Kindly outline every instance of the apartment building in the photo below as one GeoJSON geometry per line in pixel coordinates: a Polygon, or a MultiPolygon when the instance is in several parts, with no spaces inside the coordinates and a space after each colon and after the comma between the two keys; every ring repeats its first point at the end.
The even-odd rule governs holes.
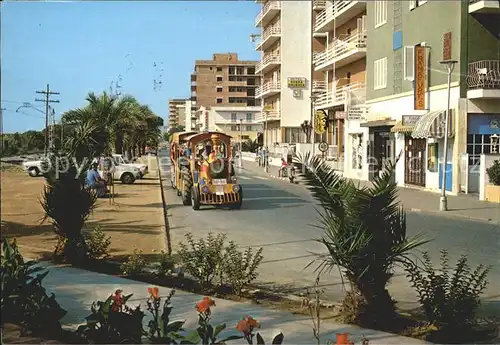
{"type": "Polygon", "coordinates": [[[185,105],[186,99],[171,99],[168,101],[169,105],[169,127],[172,128],[185,125],[185,105]]]}
{"type": "Polygon", "coordinates": [[[214,53],[212,60],[196,60],[193,74],[191,74],[191,100],[195,103],[197,108],[202,107],[221,107],[225,106],[232,107],[248,107],[259,106],[260,102],[255,96],[256,89],[260,83],[260,76],[256,74],[256,66],[259,61],[248,61],[238,60],[238,53],[214,53]]]}
{"type": "Polygon", "coordinates": [[[360,159],[358,155],[344,157],[345,145],[349,148],[357,143],[349,141],[345,143],[344,132],[355,134],[360,122],[364,117],[366,94],[366,63],[367,43],[366,20],[366,1],[328,0],[313,0],[313,77],[313,101],[315,110],[321,110],[326,114],[328,126],[324,135],[316,138],[315,142],[324,141],[330,145],[328,155],[336,160],[338,168],[346,170],[347,176],[353,170],[357,170],[360,164],[360,159]]]}
{"type": "Polygon", "coordinates": [[[310,121],[312,113],[310,99],[311,95],[312,63],[312,3],[308,1],[285,1],[267,0],[260,3],[260,12],[256,15],[255,25],[261,29],[256,45],[256,50],[261,51],[261,60],[255,71],[262,75],[262,85],[257,89],[256,96],[262,99],[263,111],[257,118],[259,122],[265,123],[264,140],[271,152],[278,153],[286,145],[305,142],[301,126],[304,121],[310,121]]]}
{"type": "Polygon", "coordinates": [[[216,131],[225,133],[233,137],[234,142],[250,140],[257,140],[258,133],[262,133],[262,123],[257,121],[257,117],[261,112],[261,106],[235,107],[230,107],[226,106],[218,107],[202,107],[198,111],[198,116],[200,120],[200,131],[216,131]]]}
{"type": "Polygon", "coordinates": [[[493,138],[500,133],[500,55],[499,32],[500,13],[498,1],[396,1],[370,1],[366,3],[367,11],[366,23],[367,37],[366,80],[366,121],[359,123],[355,134],[350,122],[346,139],[346,157],[360,157],[356,177],[371,180],[381,170],[384,159],[400,156],[396,171],[396,180],[399,185],[414,186],[435,190],[442,188],[443,174],[447,174],[445,189],[453,193],[478,191],[479,178],[472,167],[477,166],[480,153],[498,152],[498,143],[494,144],[493,138]],[[448,105],[448,66],[452,66],[450,96],[450,113],[448,119],[448,160],[443,165],[446,112],[448,105]]]}

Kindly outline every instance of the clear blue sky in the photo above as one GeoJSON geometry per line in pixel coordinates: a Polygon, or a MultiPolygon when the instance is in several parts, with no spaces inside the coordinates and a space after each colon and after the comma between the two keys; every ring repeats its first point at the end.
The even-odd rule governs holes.
{"type": "Polygon", "coordinates": [[[232,1],[228,2],[208,1],[137,1],[119,2],[115,1],[55,2],[1,2],[1,94],[4,122],[4,133],[44,128],[44,115],[33,109],[21,109],[22,114],[14,111],[24,102],[29,102],[44,110],[44,103],[35,103],[34,99],[40,96],[34,91],[44,89],[48,82],[52,90],[61,93],[57,98],[61,102],[54,105],[57,121],[65,110],[85,105],[85,97],[89,91],[99,92],[108,91],[111,83],[122,74],[122,92],[135,96],[141,102],[149,105],[160,116],[166,119],[168,115],[168,99],[176,97],[190,97],[190,74],[193,69],[195,59],[211,59],[214,52],[237,52],[240,59],[258,59],[259,55],[249,41],[249,34],[257,32],[253,22],[260,7],[252,1],[232,1]],[[154,79],[162,81],[163,86],[155,90],[154,79]]]}

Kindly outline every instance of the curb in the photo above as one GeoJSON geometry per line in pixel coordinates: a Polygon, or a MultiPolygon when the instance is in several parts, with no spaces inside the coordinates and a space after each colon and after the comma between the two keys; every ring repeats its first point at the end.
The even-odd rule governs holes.
{"type": "Polygon", "coordinates": [[[161,175],[161,171],[159,163],[159,159],[157,155],[156,158],[158,166],[157,174],[159,181],[161,198],[163,206],[164,225],[165,229],[165,241],[167,248],[167,252],[170,256],[172,254],[172,250],[171,239],[169,224],[168,219],[168,214],[167,210],[168,210],[165,198],[163,182],[163,179],[161,175]]]}

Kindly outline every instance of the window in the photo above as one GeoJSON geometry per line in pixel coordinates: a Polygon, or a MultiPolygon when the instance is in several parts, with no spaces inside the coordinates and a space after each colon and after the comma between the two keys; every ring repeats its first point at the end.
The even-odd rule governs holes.
{"type": "Polygon", "coordinates": [[[420,6],[421,6],[427,2],[427,0],[412,0],[410,1],[409,2],[409,6],[410,10],[412,10],[420,6]]]}
{"type": "Polygon", "coordinates": [[[285,128],[285,143],[294,144],[299,142],[299,140],[300,128],[285,128]]]}
{"type": "Polygon", "coordinates": [[[217,72],[222,72],[222,67],[217,67],[217,72]]]}
{"type": "Polygon", "coordinates": [[[231,86],[229,88],[229,92],[243,92],[245,91],[243,87],[231,86]]]}
{"type": "Polygon", "coordinates": [[[404,80],[414,81],[414,74],[415,52],[415,47],[413,46],[405,46],[404,49],[403,66],[404,74],[404,80]]]}
{"type": "Polygon", "coordinates": [[[248,131],[252,131],[252,126],[251,125],[247,125],[245,130],[248,131]]]}
{"type": "Polygon", "coordinates": [[[469,166],[480,165],[480,154],[489,154],[495,151],[496,147],[494,147],[492,151],[492,146],[491,134],[469,134],[467,137],[467,152],[469,155],[469,166]]]}
{"type": "Polygon", "coordinates": [[[250,121],[249,122],[253,121],[253,114],[251,113],[246,113],[246,121],[250,121]]]}
{"type": "Polygon", "coordinates": [[[374,90],[376,90],[383,89],[387,87],[387,58],[383,58],[378,60],[374,61],[374,90]]]}
{"type": "Polygon", "coordinates": [[[222,82],[223,81],[223,77],[221,76],[217,76],[216,79],[217,82],[222,82]]]}
{"type": "Polygon", "coordinates": [[[247,75],[254,75],[255,73],[255,68],[253,67],[248,67],[247,70],[247,75]]]}
{"type": "Polygon", "coordinates": [[[375,28],[377,28],[383,25],[387,22],[387,1],[385,0],[376,0],[374,4],[375,10],[375,28]]]}
{"type": "Polygon", "coordinates": [[[237,131],[238,130],[237,126],[238,127],[237,125],[232,125],[231,127],[231,131],[237,131]]]}
{"type": "Polygon", "coordinates": [[[237,120],[237,113],[231,113],[231,120],[232,122],[236,122],[237,120]]]}
{"type": "Polygon", "coordinates": [[[219,103],[223,103],[223,98],[217,98],[216,101],[216,103],[221,104],[219,103]]]}
{"type": "Polygon", "coordinates": [[[217,92],[223,92],[223,87],[218,87],[216,88],[217,92]]]}
{"type": "Polygon", "coordinates": [[[229,81],[243,81],[243,77],[231,76],[229,77],[229,81]]]}
{"type": "Polygon", "coordinates": [[[438,143],[431,143],[433,144],[428,144],[427,159],[427,169],[431,172],[438,172],[438,143]]]}
{"type": "Polygon", "coordinates": [[[247,140],[251,138],[247,135],[243,135],[240,137],[244,140],[247,140]]]}
{"type": "Polygon", "coordinates": [[[236,97],[229,97],[229,103],[246,103],[247,101],[247,99],[246,98],[236,97]]]}

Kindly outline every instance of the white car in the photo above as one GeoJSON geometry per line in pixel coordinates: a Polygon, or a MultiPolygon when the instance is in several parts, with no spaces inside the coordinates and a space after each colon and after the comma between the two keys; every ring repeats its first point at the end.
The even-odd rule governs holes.
{"type": "Polygon", "coordinates": [[[43,163],[44,165],[45,160],[43,157],[42,159],[29,161],[23,161],[22,165],[24,169],[31,177],[35,177],[40,175],[40,173],[44,170],[42,166],[43,163]]]}
{"type": "Polygon", "coordinates": [[[141,178],[148,173],[148,166],[144,164],[136,163],[131,163],[127,160],[124,158],[122,154],[112,154],[112,157],[115,163],[115,164],[119,165],[126,166],[134,167],[139,169],[141,173],[141,178]]]}
{"type": "MultiPolygon", "coordinates": [[[[124,165],[120,164],[116,164],[113,159],[109,159],[111,166],[109,170],[113,175],[113,180],[120,180],[124,184],[133,184],[137,179],[141,179],[141,173],[140,169],[132,166],[124,165]]],[[[101,177],[104,177],[104,172],[102,169],[102,164],[99,164],[98,171],[101,177]]]]}

